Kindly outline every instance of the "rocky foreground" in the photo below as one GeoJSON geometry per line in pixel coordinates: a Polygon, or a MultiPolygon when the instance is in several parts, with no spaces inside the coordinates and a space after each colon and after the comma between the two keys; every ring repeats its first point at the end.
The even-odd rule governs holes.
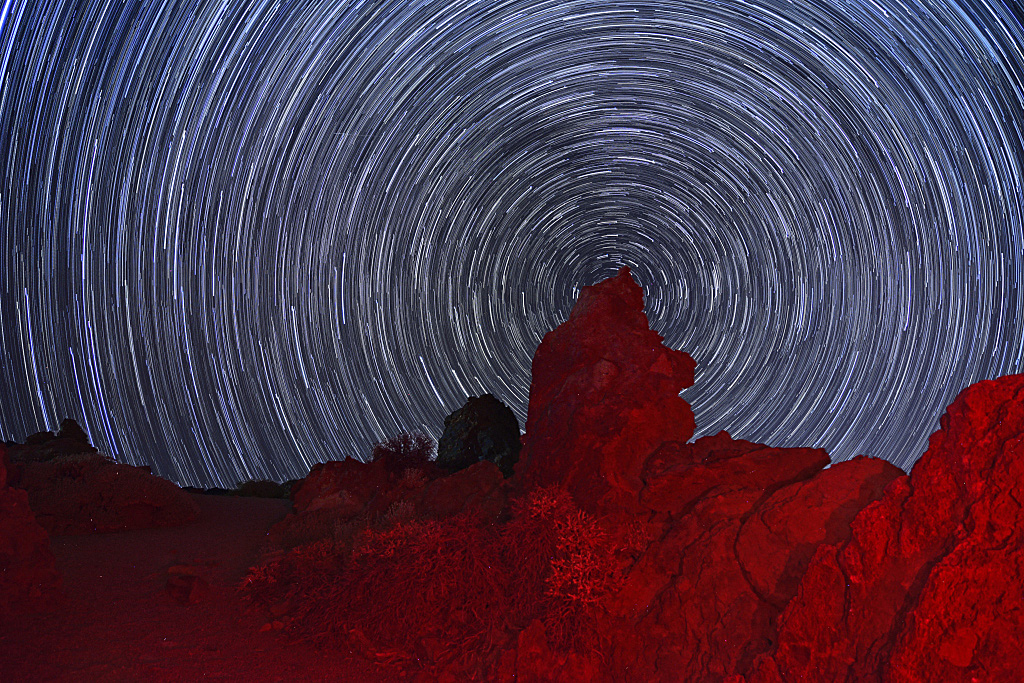
{"type": "MultiPolygon", "coordinates": [[[[470,457],[446,440],[444,465],[427,460],[412,441],[366,464],[352,459],[318,465],[292,490],[293,510],[270,530],[264,554],[238,585],[238,596],[263,620],[267,638],[357,653],[396,675],[428,680],[585,681],[1016,681],[1024,678],[1024,519],[1024,375],[978,383],[960,393],[909,476],[882,459],[861,457],[833,465],[822,449],[776,448],[731,438],[726,432],[693,441],[693,413],[678,392],[693,382],[694,361],[684,353],[667,348],[645,318],[641,291],[625,268],[618,276],[584,289],[568,320],[545,337],[535,356],[527,425],[520,452],[477,430],[460,418],[451,422],[475,444],[470,457]]],[[[28,510],[29,494],[6,484],[0,465],[0,610],[41,597],[58,585],[43,529],[28,510]]],[[[160,499],[171,520],[189,514],[172,496],[160,499]]],[[[36,512],[57,533],[67,512],[36,512]]],[[[149,524],[158,524],[162,513],[128,505],[149,524]]]]}

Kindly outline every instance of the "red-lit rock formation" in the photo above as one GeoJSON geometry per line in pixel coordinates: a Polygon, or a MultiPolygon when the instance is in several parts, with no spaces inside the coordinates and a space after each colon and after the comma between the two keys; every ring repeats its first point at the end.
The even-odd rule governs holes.
{"type": "Polygon", "coordinates": [[[528,414],[522,450],[516,472],[522,487],[556,484],[567,487],[581,506],[590,511],[632,512],[638,509],[637,497],[642,485],[640,477],[644,461],[665,441],[687,442],[694,433],[693,413],[678,393],[693,383],[694,362],[687,354],[665,347],[658,332],[652,331],[643,310],[643,293],[624,267],[617,276],[583,289],[567,321],[545,336],[534,357],[528,414]]]}
{"type": "Polygon", "coordinates": [[[59,576],[56,571],[54,557],[50,550],[48,535],[36,520],[29,507],[27,493],[7,485],[7,455],[5,446],[0,443],[0,616],[16,611],[37,607],[55,596],[60,584],[59,576]]]}
{"type": "Polygon", "coordinates": [[[615,639],[616,672],[632,671],[645,680],[691,680],[716,681],[738,671],[745,671],[755,657],[773,642],[776,616],[789,600],[817,545],[849,534],[849,522],[860,509],[877,498],[885,486],[901,472],[885,461],[862,458],[822,470],[829,460],[823,451],[811,449],[779,449],[731,439],[723,433],[681,448],[674,464],[650,471],[641,499],[655,511],[650,521],[652,541],[629,572],[621,591],[606,600],[608,611],[620,619],[621,636],[615,639]]]}
{"type": "MultiPolygon", "coordinates": [[[[725,432],[687,444],[693,430],[692,413],[677,392],[692,383],[693,361],[685,354],[665,348],[643,315],[641,291],[624,268],[617,277],[585,289],[567,322],[545,337],[536,355],[524,450],[517,472],[522,486],[557,483],[566,486],[582,509],[599,510],[612,524],[608,540],[621,542],[627,525],[639,524],[649,542],[620,569],[624,577],[619,588],[602,599],[597,619],[607,644],[601,669],[610,680],[630,675],[645,680],[717,680],[748,669],[754,658],[772,644],[777,616],[792,596],[817,545],[847,537],[850,520],[902,472],[884,461],[862,458],[830,468],[827,453],[814,449],[780,449],[732,439],[725,432]]],[[[517,678],[542,679],[545,667],[558,669],[558,653],[544,662],[535,653],[548,650],[537,628],[519,639],[535,655],[517,658],[517,678]],[[523,669],[523,662],[533,662],[537,669],[523,669]]]]}
{"type": "Polygon", "coordinates": [[[755,665],[750,681],[1012,681],[1024,676],[1024,596],[1020,579],[1024,570],[1024,374],[977,383],[961,393],[941,420],[941,430],[931,436],[929,447],[908,476],[897,479],[878,502],[864,509],[855,519],[849,539],[820,547],[780,619],[778,645],[755,665]]]}
{"type": "Polygon", "coordinates": [[[493,462],[483,461],[442,478],[434,466],[409,468],[393,472],[382,459],[366,463],[350,458],[340,461],[331,461],[314,465],[307,476],[293,490],[294,511],[271,530],[271,544],[281,548],[290,548],[326,539],[348,541],[370,521],[385,518],[413,517],[419,519],[439,519],[471,511],[490,519],[497,518],[506,504],[507,490],[502,474],[493,462]]]}
{"type": "Polygon", "coordinates": [[[425,668],[427,679],[527,681],[687,681],[767,683],[777,681],[995,681],[1024,680],[1024,604],[1019,578],[1024,570],[1024,375],[982,383],[962,392],[910,476],[883,460],[861,457],[833,465],[822,449],[776,448],[731,438],[725,431],[690,443],[694,418],[677,392],[692,381],[693,360],[664,346],[643,315],[640,289],[626,272],[585,290],[566,323],[545,337],[536,354],[524,446],[514,477],[506,482],[493,464],[485,461],[451,475],[348,461],[315,467],[296,493],[292,529],[320,527],[322,534],[279,546],[296,548],[252,570],[249,596],[309,636],[319,630],[395,667],[425,668]],[[385,596],[391,578],[401,586],[385,596]]]}

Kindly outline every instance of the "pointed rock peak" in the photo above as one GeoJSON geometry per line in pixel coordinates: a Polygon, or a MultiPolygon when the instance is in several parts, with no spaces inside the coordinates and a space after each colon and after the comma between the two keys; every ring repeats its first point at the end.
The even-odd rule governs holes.
{"type": "Polygon", "coordinates": [[[524,448],[517,471],[524,485],[565,484],[583,506],[593,508],[622,503],[628,508],[636,499],[643,462],[666,441],[686,442],[693,434],[693,415],[688,404],[678,396],[680,390],[693,384],[694,361],[687,354],[664,346],[662,336],[651,330],[643,309],[643,292],[625,267],[615,276],[583,289],[567,321],[546,335],[535,353],[524,448]]]}
{"type": "Polygon", "coordinates": [[[587,314],[595,305],[607,307],[616,306],[625,309],[631,309],[641,314],[644,308],[643,291],[633,278],[628,266],[623,266],[616,275],[590,286],[583,287],[579,297],[570,315],[570,320],[576,317],[587,314]]]}

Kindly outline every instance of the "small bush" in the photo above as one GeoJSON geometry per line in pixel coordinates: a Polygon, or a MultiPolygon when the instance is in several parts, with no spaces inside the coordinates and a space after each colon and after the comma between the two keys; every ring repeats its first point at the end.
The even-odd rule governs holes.
{"type": "Polygon", "coordinates": [[[287,486],[274,482],[266,480],[248,480],[239,484],[235,490],[235,495],[242,497],[251,497],[266,498],[285,499],[289,497],[289,490],[287,486]]]}
{"type": "Polygon", "coordinates": [[[429,436],[418,432],[401,434],[374,445],[371,456],[371,461],[383,461],[388,471],[398,473],[410,468],[424,468],[436,458],[436,444],[429,436]]]}

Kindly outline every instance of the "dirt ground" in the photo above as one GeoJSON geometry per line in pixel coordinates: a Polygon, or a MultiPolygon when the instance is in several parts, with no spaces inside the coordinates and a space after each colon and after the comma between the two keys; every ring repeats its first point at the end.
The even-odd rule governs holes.
{"type": "Polygon", "coordinates": [[[394,675],[351,653],[318,649],[310,644],[286,642],[261,616],[247,611],[235,587],[258,555],[268,529],[288,512],[290,502],[282,500],[194,495],[202,510],[199,520],[189,526],[105,534],[52,537],[50,543],[63,579],[64,597],[46,611],[14,617],[0,624],[0,683],[70,682],[81,683],[101,682],[276,681],[355,681],[371,683],[395,680],[394,675]],[[168,578],[183,574],[199,576],[210,587],[199,592],[194,602],[172,596],[167,588],[168,578]]]}

